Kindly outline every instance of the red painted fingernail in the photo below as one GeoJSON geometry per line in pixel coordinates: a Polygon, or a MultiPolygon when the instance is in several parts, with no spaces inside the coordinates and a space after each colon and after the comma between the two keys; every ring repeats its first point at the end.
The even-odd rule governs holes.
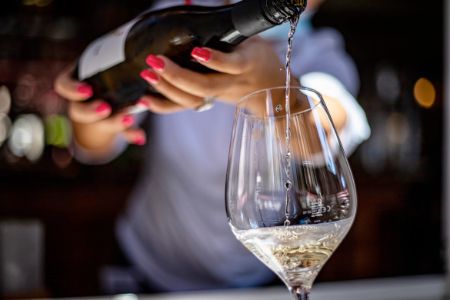
{"type": "Polygon", "coordinates": [[[77,92],[83,95],[84,96],[88,97],[92,96],[93,92],[92,87],[87,84],[83,83],[77,86],[77,92]]]}
{"type": "Polygon", "coordinates": [[[133,142],[134,144],[142,146],[143,145],[146,143],[146,137],[142,135],[143,136],[138,136],[134,138],[133,142]]]}
{"type": "Polygon", "coordinates": [[[136,105],[147,108],[150,106],[150,100],[142,98],[141,100],[140,98],[136,105]]]}
{"type": "Polygon", "coordinates": [[[122,120],[122,124],[127,127],[132,126],[134,124],[134,120],[135,121],[133,116],[129,115],[124,115],[126,116],[123,116],[122,120]]]}
{"type": "Polygon", "coordinates": [[[204,62],[208,62],[211,58],[211,51],[208,50],[208,49],[197,47],[196,47],[192,50],[191,55],[196,59],[204,62]]]}
{"type": "Polygon", "coordinates": [[[156,56],[154,55],[149,55],[146,59],[146,63],[154,69],[160,71],[161,71],[164,69],[165,65],[164,61],[156,56]]]}
{"type": "Polygon", "coordinates": [[[102,102],[104,103],[99,104],[95,109],[95,111],[97,114],[101,114],[101,115],[111,112],[111,108],[109,104],[102,102]]]}
{"type": "Polygon", "coordinates": [[[154,84],[158,83],[159,79],[159,76],[154,72],[150,70],[146,69],[142,71],[141,70],[140,76],[145,80],[153,84],[154,84]]]}

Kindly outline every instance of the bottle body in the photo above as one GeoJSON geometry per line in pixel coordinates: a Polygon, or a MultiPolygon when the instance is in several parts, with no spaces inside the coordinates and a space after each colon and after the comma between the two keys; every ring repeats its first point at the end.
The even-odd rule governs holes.
{"type": "Polygon", "coordinates": [[[109,103],[114,111],[133,104],[145,93],[156,93],[139,75],[142,70],[148,67],[144,61],[149,54],[163,54],[181,66],[199,72],[210,72],[210,70],[193,60],[190,54],[193,48],[206,46],[223,51],[230,51],[238,44],[250,36],[274,26],[278,25],[265,17],[263,9],[257,5],[260,0],[246,0],[233,5],[218,7],[180,6],[143,14],[112,32],[90,44],[79,59],[75,76],[78,80],[85,81],[93,87],[93,99],[103,99],[109,103]],[[254,9],[252,18],[248,14],[249,9],[254,9]]]}

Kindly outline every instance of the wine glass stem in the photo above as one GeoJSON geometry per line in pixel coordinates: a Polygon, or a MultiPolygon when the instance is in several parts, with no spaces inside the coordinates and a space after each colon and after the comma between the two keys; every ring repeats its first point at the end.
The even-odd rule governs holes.
{"type": "Polygon", "coordinates": [[[290,290],[294,300],[309,300],[309,290],[305,288],[299,287],[298,288],[294,288],[290,290]]]}

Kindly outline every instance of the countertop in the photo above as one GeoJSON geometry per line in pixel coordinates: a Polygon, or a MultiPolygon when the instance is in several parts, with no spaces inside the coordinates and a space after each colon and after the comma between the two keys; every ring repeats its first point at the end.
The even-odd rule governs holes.
{"type": "MultiPolygon", "coordinates": [[[[370,279],[350,281],[318,283],[314,286],[310,296],[311,300],[443,300],[445,292],[445,275],[427,275],[425,276],[403,277],[392,278],[370,279]]],[[[89,300],[99,300],[103,299],[124,300],[136,300],[140,299],[147,300],[237,300],[292,300],[286,288],[281,286],[277,287],[248,289],[225,290],[201,292],[172,293],[152,295],[142,295],[126,294],[107,297],[85,297],[80,299],[89,300]]],[[[68,299],[77,299],[75,298],[65,298],[68,299]]]]}

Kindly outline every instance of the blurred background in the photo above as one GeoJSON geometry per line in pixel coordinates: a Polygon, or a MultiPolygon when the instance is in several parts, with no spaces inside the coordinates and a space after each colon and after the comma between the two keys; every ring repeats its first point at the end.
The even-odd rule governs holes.
{"type": "MultiPolygon", "coordinates": [[[[100,293],[99,272],[112,261],[115,250],[113,227],[115,219],[125,206],[126,199],[139,172],[140,148],[132,147],[113,163],[102,166],[87,166],[77,163],[67,150],[71,137],[70,125],[65,117],[65,103],[52,90],[53,79],[60,69],[75,60],[89,41],[127,21],[148,6],[147,0],[124,1],[118,0],[2,0],[0,8],[0,297],[53,297],[94,295],[100,293]]],[[[359,209],[355,225],[351,232],[320,274],[318,281],[335,281],[355,279],[444,273],[445,258],[442,228],[443,188],[443,36],[444,0],[421,1],[417,0],[328,0],[314,19],[315,26],[333,26],[344,35],[348,51],[356,61],[361,76],[361,86],[358,98],[366,112],[372,129],[372,136],[352,155],[350,162],[355,175],[359,199],[359,209]]]]}

